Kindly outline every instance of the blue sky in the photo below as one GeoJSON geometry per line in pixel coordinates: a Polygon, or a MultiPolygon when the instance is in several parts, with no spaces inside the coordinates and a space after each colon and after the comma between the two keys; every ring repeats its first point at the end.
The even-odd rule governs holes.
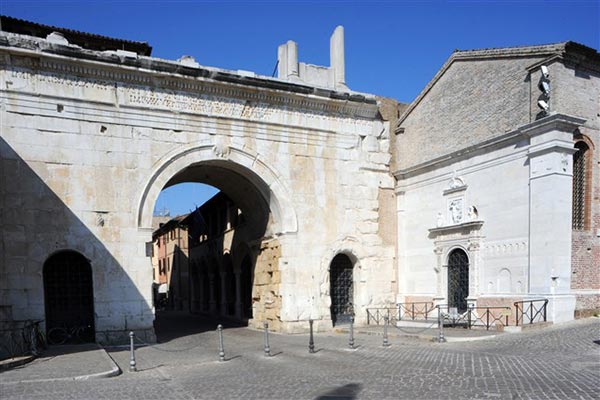
{"type": "MultiPolygon", "coordinates": [[[[153,47],[153,56],[174,60],[185,54],[194,56],[200,64],[234,70],[241,69],[271,76],[276,63],[277,46],[290,39],[299,43],[299,61],[322,65],[329,65],[329,37],[337,24],[345,26],[346,79],[350,89],[391,97],[407,103],[413,100],[454,50],[541,44],[572,40],[596,49],[600,49],[600,1],[369,1],[135,1],[66,1],[0,0],[0,13],[37,22],[131,40],[148,41],[153,47]]],[[[187,212],[215,193],[188,184],[184,189],[173,188],[163,193],[156,208],[169,208],[172,215],[187,212]]]]}

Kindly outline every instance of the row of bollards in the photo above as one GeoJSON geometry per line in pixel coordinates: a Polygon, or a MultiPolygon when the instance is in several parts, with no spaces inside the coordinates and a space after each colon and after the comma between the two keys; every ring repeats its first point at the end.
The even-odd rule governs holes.
{"type": "MultiPolygon", "coordinates": [[[[220,323],[217,327],[218,339],[218,350],[219,362],[225,362],[225,353],[223,335],[223,327],[220,323]]],[[[133,372],[137,371],[136,367],[135,350],[135,346],[134,342],[135,334],[132,330],[129,334],[130,340],[130,354],[129,371],[133,372]]],[[[264,334],[264,353],[266,357],[271,357],[271,351],[269,341],[269,326],[267,321],[263,322],[264,334]]],[[[313,327],[314,321],[309,318],[309,341],[308,350],[311,354],[315,353],[315,348],[313,327]]],[[[349,330],[349,337],[348,344],[350,349],[355,349],[354,332],[354,318],[351,316],[349,330]]],[[[383,347],[389,347],[388,333],[389,317],[385,316],[384,318],[383,333],[383,347]]],[[[441,312],[438,308],[438,325],[439,327],[438,342],[446,342],[443,331],[443,324],[441,312]]]]}

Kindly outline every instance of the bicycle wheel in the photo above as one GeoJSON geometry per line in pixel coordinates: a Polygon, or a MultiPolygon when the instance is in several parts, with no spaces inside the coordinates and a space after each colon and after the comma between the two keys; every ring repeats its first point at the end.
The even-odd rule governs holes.
{"type": "Polygon", "coordinates": [[[40,330],[39,325],[35,325],[35,334],[36,344],[39,351],[39,349],[43,350],[47,349],[47,345],[46,340],[44,333],[40,330]]]}
{"type": "Polygon", "coordinates": [[[49,330],[47,337],[49,345],[59,345],[63,344],[67,341],[70,336],[66,329],[60,327],[56,327],[49,330]]]}
{"type": "Polygon", "coordinates": [[[94,333],[91,328],[91,326],[82,326],[77,328],[74,335],[76,339],[79,343],[85,343],[94,342],[94,333]]]}

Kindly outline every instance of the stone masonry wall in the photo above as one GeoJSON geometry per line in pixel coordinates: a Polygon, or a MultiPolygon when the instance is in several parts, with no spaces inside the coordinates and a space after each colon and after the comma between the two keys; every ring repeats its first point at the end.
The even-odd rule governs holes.
{"type": "MultiPolygon", "coordinates": [[[[14,56],[2,58],[0,77],[0,99],[2,103],[0,152],[5,185],[1,189],[4,252],[0,257],[2,271],[8,279],[0,281],[0,305],[12,304],[14,319],[44,318],[44,300],[42,270],[44,261],[56,250],[73,249],[89,259],[93,269],[96,327],[108,341],[129,329],[152,331],[153,314],[151,297],[152,265],[145,251],[145,243],[151,240],[151,214],[156,199],[169,180],[192,165],[201,171],[203,165],[217,166],[238,179],[236,186],[229,180],[222,185],[235,191],[251,185],[267,201],[273,221],[267,234],[278,238],[279,244],[269,241],[259,257],[256,273],[259,299],[268,298],[271,304],[264,312],[267,319],[287,325],[312,317],[328,321],[328,265],[338,251],[351,253],[356,261],[355,297],[363,315],[365,306],[380,304],[392,297],[394,247],[386,237],[391,229],[380,230],[377,211],[382,197],[388,210],[391,196],[380,196],[380,189],[388,194],[394,183],[389,173],[389,124],[380,118],[375,102],[355,102],[221,82],[152,70],[153,64],[167,62],[143,58],[144,68],[121,68],[118,63],[90,65],[76,57],[80,49],[71,49],[71,57],[52,55],[53,48],[38,51],[36,46],[45,47],[43,39],[28,39],[27,49],[14,56]]],[[[96,58],[96,53],[86,51],[85,58],[96,58]]]]}
{"type": "Polygon", "coordinates": [[[281,331],[281,305],[282,299],[280,291],[281,275],[279,269],[279,259],[281,256],[281,248],[278,240],[270,240],[262,243],[260,247],[260,252],[257,258],[254,273],[254,283],[252,295],[253,309],[253,317],[252,322],[254,327],[258,329],[262,328],[262,322],[267,321],[271,330],[281,331]]]}

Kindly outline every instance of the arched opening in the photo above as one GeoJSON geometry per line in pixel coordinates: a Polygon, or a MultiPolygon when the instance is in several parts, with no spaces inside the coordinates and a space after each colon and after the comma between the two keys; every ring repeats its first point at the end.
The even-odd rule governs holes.
{"type": "Polygon", "coordinates": [[[92,269],[88,260],[78,252],[72,251],[61,251],[49,257],[43,265],[43,277],[45,304],[46,331],[48,336],[56,335],[62,339],[75,342],[93,342],[95,337],[94,303],[92,269]]]}
{"type": "Polygon", "coordinates": [[[469,292],[469,262],[468,257],[464,250],[460,249],[453,249],[448,256],[448,308],[456,308],[459,313],[467,311],[467,299],[469,292]]]}
{"type": "Polygon", "coordinates": [[[576,152],[573,155],[573,169],[572,212],[572,228],[575,230],[584,230],[589,229],[590,225],[591,185],[591,170],[592,160],[590,146],[584,140],[580,140],[575,143],[576,152]]]}
{"type": "MultiPolygon", "coordinates": [[[[161,328],[172,324],[158,322],[162,318],[171,318],[182,313],[199,314],[221,321],[225,319],[246,323],[253,317],[252,309],[253,305],[254,271],[262,250],[261,242],[274,239],[274,232],[281,232],[281,210],[273,211],[273,207],[279,203],[273,199],[272,188],[277,182],[268,184],[253,171],[236,163],[226,160],[206,160],[183,167],[164,182],[163,189],[171,188],[183,183],[199,183],[214,187],[216,194],[204,202],[192,199],[195,204],[203,203],[183,215],[174,216],[153,233],[153,256],[165,259],[152,261],[155,268],[166,265],[167,308],[163,311],[157,308],[157,335],[161,328]]],[[[266,281],[261,281],[262,290],[276,293],[278,289],[273,289],[266,281]]],[[[160,273],[155,273],[155,285],[160,285],[160,273]]],[[[156,202],[159,211],[166,205],[161,202],[156,202]]],[[[142,206],[140,221],[144,220],[143,213],[146,206],[142,206]]],[[[163,178],[159,175],[155,180],[159,184],[163,178]]],[[[146,189],[150,194],[155,189],[146,189]]]]}
{"type": "Polygon", "coordinates": [[[331,306],[331,318],[334,326],[340,324],[349,323],[354,313],[353,306],[353,263],[347,255],[343,254],[337,254],[330,263],[330,284],[331,306]]]}

